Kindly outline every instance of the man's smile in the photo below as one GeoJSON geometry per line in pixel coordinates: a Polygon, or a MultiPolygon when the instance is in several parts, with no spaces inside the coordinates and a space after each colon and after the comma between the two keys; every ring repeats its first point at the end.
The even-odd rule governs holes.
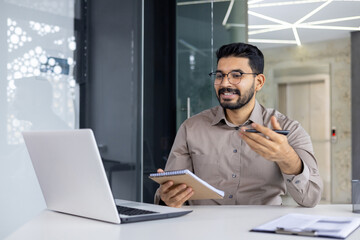
{"type": "Polygon", "coordinates": [[[240,96],[240,91],[237,89],[226,88],[222,88],[220,89],[219,89],[218,93],[220,98],[221,98],[225,100],[229,100],[233,99],[238,96],[240,96]]]}

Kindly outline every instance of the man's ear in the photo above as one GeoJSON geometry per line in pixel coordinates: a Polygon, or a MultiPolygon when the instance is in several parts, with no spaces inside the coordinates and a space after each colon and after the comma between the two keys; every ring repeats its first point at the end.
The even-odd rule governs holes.
{"type": "Polygon", "coordinates": [[[263,74],[258,74],[255,78],[255,91],[260,91],[262,88],[266,80],[265,75],[263,74]]]}

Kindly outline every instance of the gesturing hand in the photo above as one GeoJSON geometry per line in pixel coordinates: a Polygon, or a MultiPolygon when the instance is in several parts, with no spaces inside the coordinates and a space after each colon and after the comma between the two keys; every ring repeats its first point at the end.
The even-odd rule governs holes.
{"type": "MultiPolygon", "coordinates": [[[[266,159],[277,163],[283,173],[288,174],[293,174],[295,175],[301,173],[302,169],[302,162],[297,154],[294,150],[289,144],[286,136],[279,134],[268,128],[252,122],[251,126],[263,134],[245,132],[245,128],[241,128],[241,131],[239,133],[240,137],[247,143],[250,148],[260,155],[266,159]]],[[[282,130],[276,118],[273,115],[271,118],[271,124],[274,130],[282,130]]]]}
{"type": "MultiPolygon", "coordinates": [[[[185,184],[181,184],[174,186],[173,185],[173,181],[168,181],[160,185],[159,193],[160,195],[161,200],[168,206],[172,207],[176,207],[178,208],[182,206],[194,193],[194,192],[191,187],[187,187],[185,184]]],[[[159,173],[164,172],[161,168],[156,171],[159,173]]]]}

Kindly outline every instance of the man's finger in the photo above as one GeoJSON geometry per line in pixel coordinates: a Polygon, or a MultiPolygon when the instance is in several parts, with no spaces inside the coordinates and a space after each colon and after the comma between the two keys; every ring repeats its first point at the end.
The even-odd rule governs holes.
{"type": "Polygon", "coordinates": [[[273,128],[273,129],[278,130],[282,130],[282,127],[281,129],[280,125],[275,116],[272,116],[271,119],[271,124],[273,128]]]}
{"type": "Polygon", "coordinates": [[[179,184],[181,185],[177,185],[173,187],[167,192],[167,196],[169,199],[172,198],[178,194],[186,189],[188,187],[184,184],[179,184]]]}
{"type": "Polygon", "coordinates": [[[245,142],[247,143],[250,148],[259,154],[264,157],[267,153],[271,153],[273,148],[274,144],[273,142],[268,140],[269,139],[264,139],[264,137],[260,136],[256,136],[254,137],[260,140],[258,140],[254,139],[253,133],[251,137],[249,136],[244,134],[242,137],[245,142]]]}
{"type": "Polygon", "coordinates": [[[177,193],[176,195],[171,198],[171,200],[175,203],[180,203],[182,204],[190,198],[192,194],[191,193],[193,192],[192,188],[188,187],[186,189],[182,190],[183,191],[177,193]]]}
{"type": "Polygon", "coordinates": [[[168,206],[175,207],[179,208],[180,207],[192,196],[193,196],[194,192],[191,188],[188,188],[182,192],[181,195],[182,196],[176,196],[175,198],[171,199],[170,200],[168,206]]]}
{"type": "Polygon", "coordinates": [[[275,132],[271,129],[261,125],[260,124],[252,123],[251,126],[255,129],[262,133],[267,137],[271,139],[273,141],[280,141],[282,138],[281,134],[279,134],[275,132]]]}
{"type": "Polygon", "coordinates": [[[163,193],[167,193],[173,185],[173,181],[168,181],[160,185],[160,192],[163,193]]]}
{"type": "Polygon", "coordinates": [[[247,143],[250,139],[251,140],[255,143],[260,144],[264,146],[269,146],[267,145],[271,142],[268,139],[264,138],[263,134],[255,133],[250,133],[245,131],[245,129],[241,129],[240,134],[240,135],[247,143]]]}

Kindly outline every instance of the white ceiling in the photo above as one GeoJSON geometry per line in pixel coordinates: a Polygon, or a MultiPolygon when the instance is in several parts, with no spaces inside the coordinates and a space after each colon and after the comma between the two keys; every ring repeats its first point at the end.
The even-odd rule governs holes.
{"type": "Polygon", "coordinates": [[[352,31],[360,31],[360,0],[248,0],[248,34],[249,42],[262,48],[277,47],[288,45],[300,45],[308,43],[348,37],[352,31]]]}
{"type": "MultiPolygon", "coordinates": [[[[248,0],[248,36],[249,42],[261,48],[265,48],[302,45],[307,43],[316,42],[349,37],[351,31],[360,31],[360,0],[248,0]]],[[[227,10],[223,17],[223,25],[227,28],[238,27],[242,28],[247,26],[240,24],[228,22],[229,16],[236,13],[232,6],[238,1],[247,1],[245,0],[177,0],[177,6],[187,5],[220,3],[225,5],[227,10]]]]}

